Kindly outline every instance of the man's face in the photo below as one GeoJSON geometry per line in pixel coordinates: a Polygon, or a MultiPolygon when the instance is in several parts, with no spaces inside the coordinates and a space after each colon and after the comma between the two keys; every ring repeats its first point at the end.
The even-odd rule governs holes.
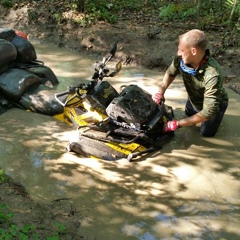
{"type": "Polygon", "coordinates": [[[182,58],[184,63],[187,64],[191,64],[193,59],[194,54],[193,56],[192,48],[186,45],[182,39],[180,39],[178,47],[178,50],[177,55],[181,57],[182,58]]]}

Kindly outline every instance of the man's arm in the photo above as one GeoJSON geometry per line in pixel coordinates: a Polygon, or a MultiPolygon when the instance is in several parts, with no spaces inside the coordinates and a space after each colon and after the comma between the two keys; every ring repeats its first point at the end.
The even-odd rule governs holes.
{"type": "Polygon", "coordinates": [[[175,77],[170,75],[166,72],[164,76],[163,80],[159,87],[158,91],[154,94],[152,96],[153,101],[157,104],[159,104],[163,101],[165,101],[164,94],[169,85],[170,85],[175,78],[175,77]]]}
{"type": "Polygon", "coordinates": [[[196,113],[196,114],[190,117],[182,119],[178,121],[179,120],[174,120],[167,122],[164,126],[163,131],[166,132],[174,131],[181,127],[183,127],[198,124],[196,123],[201,123],[206,121],[207,119],[200,114],[202,113],[196,113]]]}
{"type": "Polygon", "coordinates": [[[168,72],[166,72],[163,79],[161,84],[160,84],[158,92],[162,94],[164,94],[166,90],[173,81],[175,78],[175,76],[169,75],[168,72]]]}
{"type": "Polygon", "coordinates": [[[200,114],[202,113],[197,113],[193,115],[193,116],[179,120],[178,122],[178,126],[181,127],[183,127],[193,125],[207,121],[207,119],[200,114]]]}

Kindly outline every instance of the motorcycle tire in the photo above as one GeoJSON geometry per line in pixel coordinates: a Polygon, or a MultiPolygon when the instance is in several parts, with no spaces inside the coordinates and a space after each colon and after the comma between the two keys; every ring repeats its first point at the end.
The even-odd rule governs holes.
{"type": "Polygon", "coordinates": [[[127,155],[116,150],[110,147],[103,142],[98,141],[87,137],[80,136],[77,142],[74,141],[69,143],[66,150],[75,152],[86,157],[94,157],[105,160],[109,161],[113,161],[118,160],[122,158],[127,158],[128,155],[127,155]]]}

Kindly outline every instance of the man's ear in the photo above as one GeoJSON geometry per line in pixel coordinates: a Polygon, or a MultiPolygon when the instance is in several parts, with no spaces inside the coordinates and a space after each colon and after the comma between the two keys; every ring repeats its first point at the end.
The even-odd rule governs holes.
{"type": "Polygon", "coordinates": [[[191,48],[192,55],[194,55],[194,57],[197,53],[197,49],[195,48],[191,48]]]}

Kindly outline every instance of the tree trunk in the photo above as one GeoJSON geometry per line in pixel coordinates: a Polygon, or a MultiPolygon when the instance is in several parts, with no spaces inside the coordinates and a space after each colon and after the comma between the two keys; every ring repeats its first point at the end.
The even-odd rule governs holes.
{"type": "Polygon", "coordinates": [[[84,13],[85,9],[85,0],[78,0],[77,3],[77,8],[78,12],[80,12],[84,13]]]}
{"type": "Polygon", "coordinates": [[[200,27],[201,23],[200,25],[201,13],[201,7],[202,3],[201,0],[198,0],[197,3],[197,8],[198,14],[197,19],[198,27],[200,27]]]}

